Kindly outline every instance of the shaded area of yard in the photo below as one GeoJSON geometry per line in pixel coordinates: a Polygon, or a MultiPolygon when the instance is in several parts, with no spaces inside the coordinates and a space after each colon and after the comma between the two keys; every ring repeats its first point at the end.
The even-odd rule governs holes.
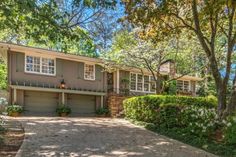
{"type": "Polygon", "coordinates": [[[19,122],[15,121],[8,121],[1,127],[0,128],[0,156],[2,156],[15,157],[24,139],[24,130],[19,122]]]}
{"type": "Polygon", "coordinates": [[[51,117],[53,118],[45,117],[21,117],[20,120],[25,128],[25,140],[20,151],[17,155],[18,157],[23,156],[23,157],[32,156],[36,157],[39,156],[108,156],[151,156],[168,157],[166,156],[177,157],[197,157],[202,156],[209,157],[213,157],[213,155],[171,139],[153,133],[143,128],[136,126],[125,120],[121,119],[99,118],[67,118],[51,117]]]}
{"type": "Polygon", "coordinates": [[[140,122],[131,120],[133,123],[138,125],[143,126],[147,129],[156,133],[159,134],[172,138],[190,145],[207,151],[221,156],[228,157],[235,157],[236,155],[236,145],[228,145],[221,142],[217,142],[212,140],[201,138],[192,134],[186,134],[188,133],[182,134],[184,133],[178,130],[180,129],[165,129],[155,125],[151,123],[140,122]]]}

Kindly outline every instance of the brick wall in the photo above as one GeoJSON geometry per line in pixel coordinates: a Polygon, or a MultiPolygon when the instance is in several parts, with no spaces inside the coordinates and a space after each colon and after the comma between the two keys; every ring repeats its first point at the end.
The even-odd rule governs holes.
{"type": "Polygon", "coordinates": [[[111,117],[119,117],[119,115],[123,110],[123,100],[128,99],[126,98],[130,98],[126,96],[114,95],[110,95],[108,98],[108,106],[110,111],[111,117]]]}

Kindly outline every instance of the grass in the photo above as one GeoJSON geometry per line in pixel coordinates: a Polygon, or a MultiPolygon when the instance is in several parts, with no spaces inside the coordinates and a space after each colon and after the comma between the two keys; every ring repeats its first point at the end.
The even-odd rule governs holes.
{"type": "Polygon", "coordinates": [[[134,124],[142,126],[149,130],[153,131],[154,132],[177,140],[190,145],[204,150],[217,155],[224,157],[236,157],[236,145],[227,145],[223,143],[217,143],[216,141],[205,138],[201,138],[190,133],[184,133],[178,128],[168,129],[159,127],[152,123],[149,123],[131,120],[134,124]]]}

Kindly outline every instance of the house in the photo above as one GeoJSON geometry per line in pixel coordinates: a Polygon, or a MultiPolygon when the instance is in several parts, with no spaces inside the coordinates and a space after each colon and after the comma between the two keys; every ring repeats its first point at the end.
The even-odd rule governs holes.
{"type": "MultiPolygon", "coordinates": [[[[71,107],[73,114],[90,114],[95,112],[96,108],[102,107],[106,103],[106,99],[110,93],[123,94],[121,93],[144,94],[154,94],[156,85],[151,74],[148,70],[144,69],[142,74],[138,68],[122,68],[118,67],[112,72],[107,72],[104,68],[104,63],[101,59],[62,53],[54,51],[43,49],[12,44],[0,43],[0,52],[1,56],[7,63],[8,68],[9,100],[10,104],[18,104],[24,106],[25,112],[38,113],[53,113],[59,104],[65,104],[71,107]]],[[[196,82],[201,80],[200,78],[189,76],[185,76],[178,80],[178,88],[183,91],[187,91],[193,95],[195,95],[196,82]]],[[[163,69],[168,71],[168,64],[163,69]]]]}

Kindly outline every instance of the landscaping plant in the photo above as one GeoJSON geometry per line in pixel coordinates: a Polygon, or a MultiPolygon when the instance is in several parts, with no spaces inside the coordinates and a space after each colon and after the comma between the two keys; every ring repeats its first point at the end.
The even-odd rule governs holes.
{"type": "Polygon", "coordinates": [[[127,118],[138,124],[140,124],[153,131],[176,139],[197,147],[204,149],[216,154],[229,157],[232,156],[236,156],[236,116],[231,116],[223,120],[218,117],[216,106],[217,102],[215,96],[201,97],[171,96],[164,95],[149,95],[145,96],[134,97],[124,100],[124,109],[126,118],[127,118]]]}
{"type": "Polygon", "coordinates": [[[7,110],[8,115],[13,116],[19,116],[23,111],[23,107],[19,105],[14,105],[16,104],[12,105],[8,105],[6,108],[6,112],[7,110]]]}
{"type": "Polygon", "coordinates": [[[65,105],[63,105],[59,106],[56,110],[56,113],[60,116],[66,116],[71,113],[71,108],[70,107],[65,105]]]}
{"type": "Polygon", "coordinates": [[[96,112],[97,115],[104,115],[105,116],[109,114],[109,109],[108,108],[104,108],[102,107],[96,110],[96,112]]]}

